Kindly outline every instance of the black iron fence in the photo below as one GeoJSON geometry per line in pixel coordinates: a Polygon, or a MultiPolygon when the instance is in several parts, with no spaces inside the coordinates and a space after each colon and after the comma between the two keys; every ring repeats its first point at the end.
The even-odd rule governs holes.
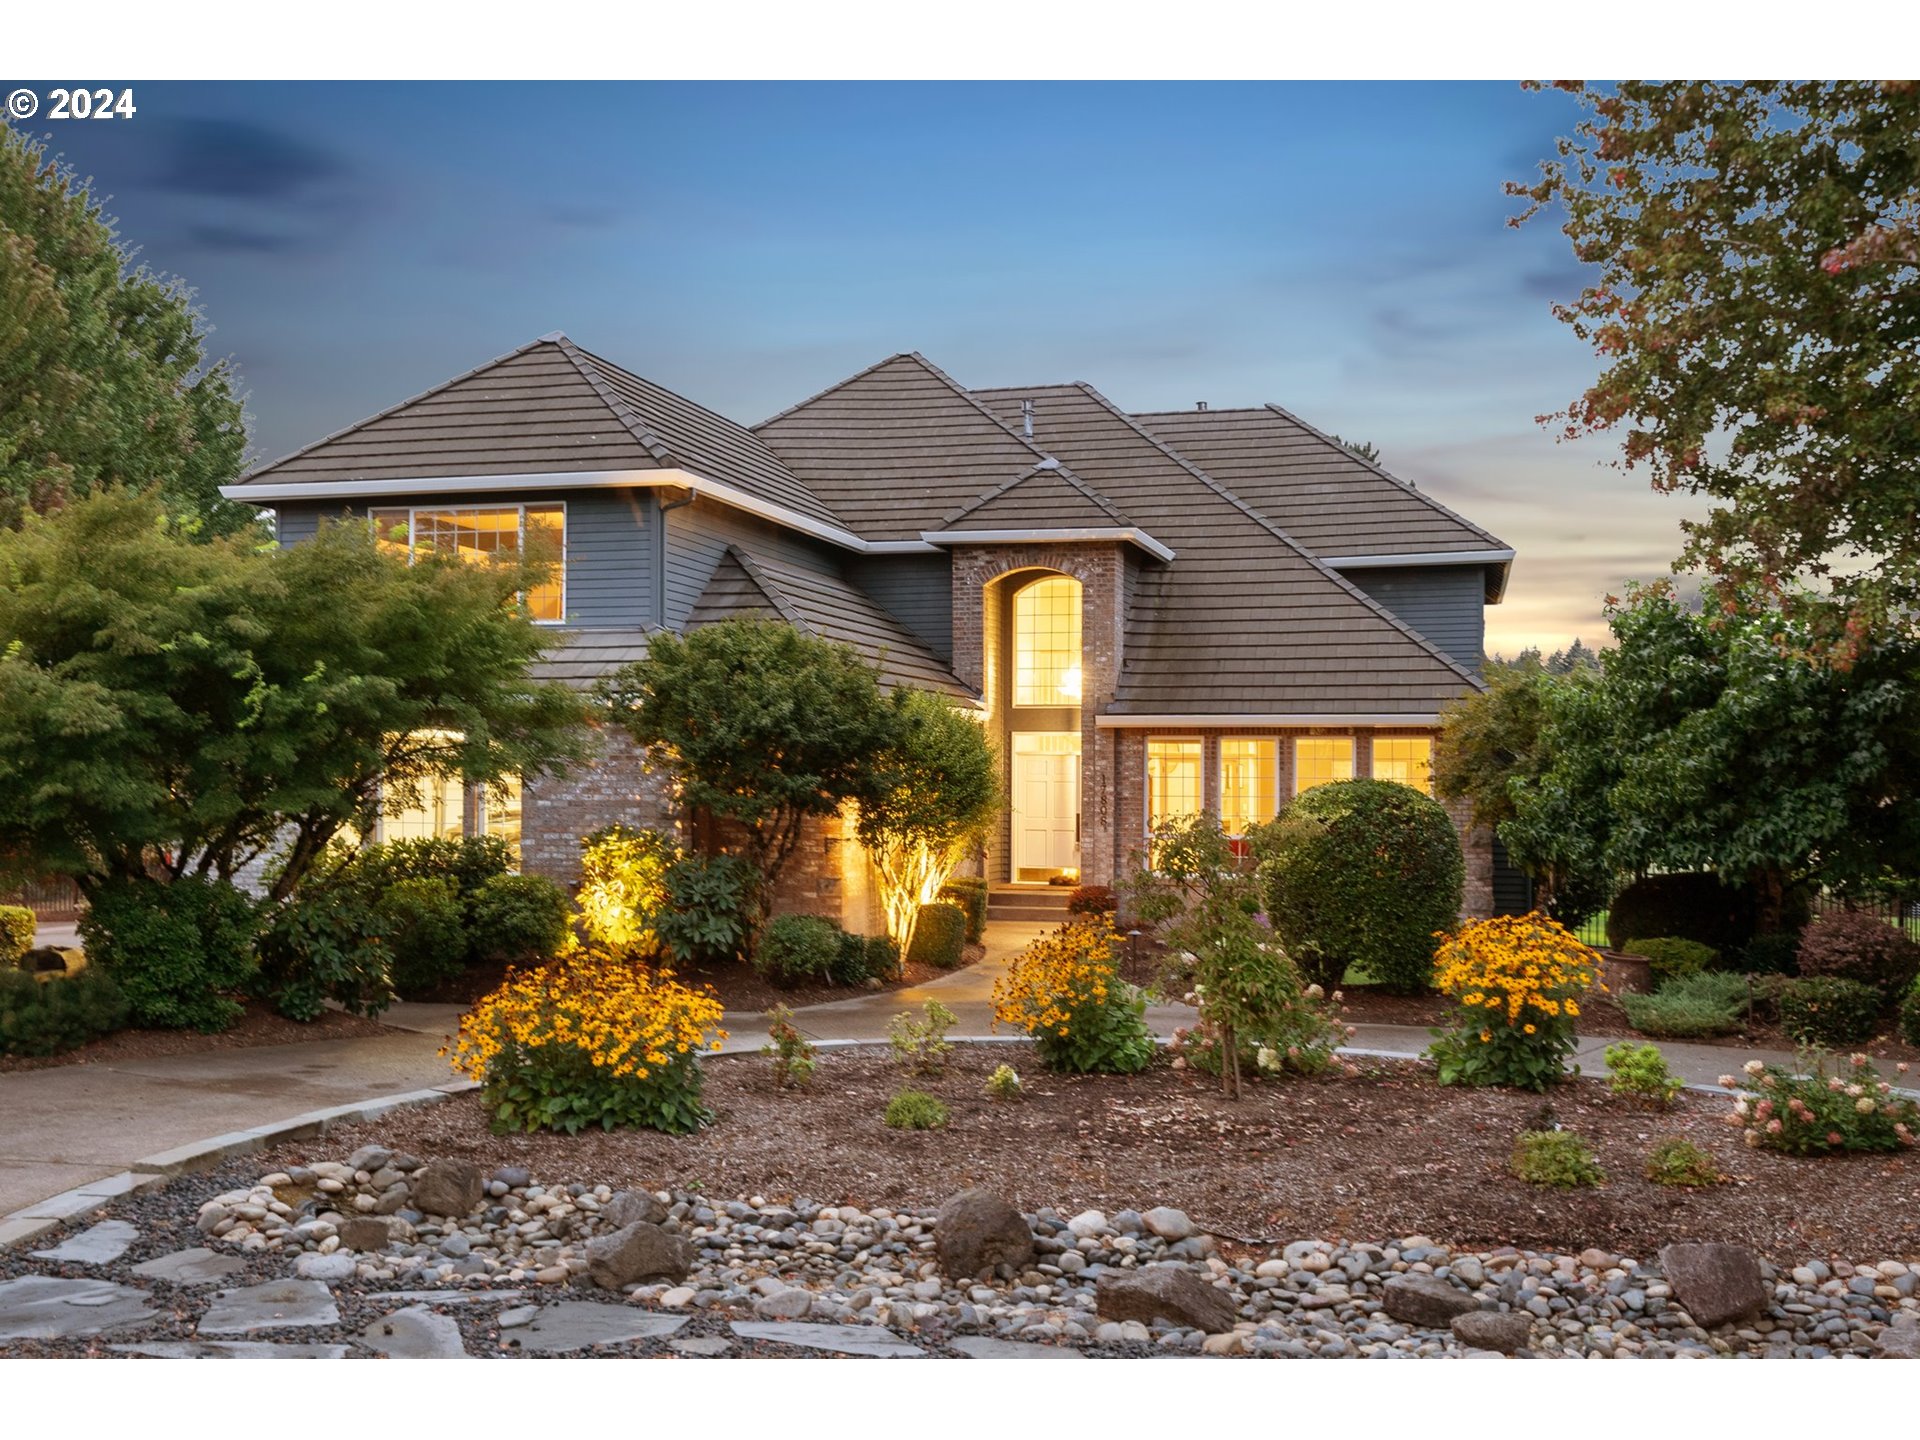
{"type": "MultiPolygon", "coordinates": [[[[1849,909],[1876,916],[1897,927],[1916,942],[1920,942],[1920,900],[1849,900],[1823,893],[1816,897],[1812,907],[1814,915],[1849,909]]],[[[1583,921],[1574,931],[1583,943],[1599,948],[1605,946],[1608,912],[1601,911],[1583,921]]]]}

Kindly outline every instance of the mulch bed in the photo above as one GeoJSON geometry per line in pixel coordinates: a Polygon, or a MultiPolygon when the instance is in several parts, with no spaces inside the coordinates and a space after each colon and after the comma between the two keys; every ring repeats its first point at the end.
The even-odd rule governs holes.
{"type": "Polygon", "coordinates": [[[298,1023],[279,1015],[264,1001],[248,1001],[244,1015],[230,1030],[210,1035],[188,1030],[131,1029],[120,1031],[63,1054],[47,1057],[0,1056],[0,1074],[72,1065],[105,1064],[206,1051],[355,1038],[391,1033],[393,1028],[371,1020],[328,1009],[310,1023],[298,1023]]]}
{"type": "Polygon", "coordinates": [[[827,1052],[809,1091],[776,1091],[765,1060],[741,1056],[708,1061],[707,1098],[718,1123],[687,1138],[640,1132],[495,1137],[476,1095],[395,1114],[272,1151],[261,1169],[344,1155],[364,1143],[528,1168],[541,1180],[700,1188],[712,1196],[806,1197],[822,1203],[933,1206],[965,1186],[986,1186],[1029,1210],[1177,1206],[1226,1239],[1282,1241],[1311,1236],[1379,1241],[1421,1232],[1450,1245],[1578,1250],[1592,1245],[1644,1258],[1674,1239],[1742,1240],[1783,1263],[1828,1256],[1856,1261],[1920,1257],[1920,1153],[1801,1159],[1750,1150],[1724,1121],[1728,1103],[1692,1093],[1663,1115],[1614,1099],[1598,1082],[1570,1082],[1546,1100],[1525,1093],[1439,1087],[1421,1066],[1383,1063],[1353,1077],[1256,1084],[1239,1103],[1221,1097],[1213,1080],[1160,1063],[1140,1077],[1057,1077],[1040,1070],[1026,1046],[960,1046],[940,1076],[909,1081],[889,1057],[871,1050],[827,1052]],[[1610,1179],[1601,1189],[1567,1192],[1532,1188],[1506,1169],[1516,1132],[1556,1121],[1589,1139],[1610,1179]],[[1652,1185],[1639,1172],[1652,1141],[1682,1134],[1711,1153],[1731,1182],[1695,1192],[1652,1185]],[[947,1130],[891,1132],[880,1121],[888,1096],[908,1084],[937,1093],[954,1112],[947,1130]],[[1027,1084],[1024,1100],[997,1104],[982,1094],[985,1076],[1002,1061],[1014,1064],[1027,1084]]]}

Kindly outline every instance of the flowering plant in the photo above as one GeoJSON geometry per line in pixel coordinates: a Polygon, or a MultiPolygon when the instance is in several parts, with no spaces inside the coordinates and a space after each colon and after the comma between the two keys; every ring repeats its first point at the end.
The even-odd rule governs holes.
{"type": "MultiPolygon", "coordinates": [[[[1810,1052],[1797,1058],[1795,1071],[1753,1060],[1743,1066],[1743,1077],[1721,1075],[1718,1083],[1738,1094],[1726,1122],[1743,1131],[1747,1145],[1803,1155],[1842,1151],[1893,1151],[1914,1146],[1920,1137],[1920,1104],[1896,1094],[1863,1053],[1849,1056],[1844,1070],[1820,1053],[1810,1052]]],[[[1904,1061],[1896,1067],[1898,1074],[1908,1071],[1904,1061]]]]}
{"type": "Polygon", "coordinates": [[[994,1028],[1004,1023],[1026,1031],[1033,1039],[1041,1062],[1050,1069],[1072,1072],[1132,1073],[1145,1069],[1153,1056],[1153,1042],[1144,1020],[1145,1000],[1140,991],[1119,978],[1114,951],[1116,934],[1109,914],[1080,917],[1037,941],[1014,959],[993,988],[994,1028]]]}
{"type": "Polygon", "coordinates": [[[699,1050],[724,1041],[721,1003],[710,989],[693,990],[661,972],[590,954],[572,960],[514,974],[464,1016],[449,1054],[456,1069],[481,1082],[497,1131],[555,1129],[571,1134],[593,1125],[606,1129],[634,1126],[685,1134],[711,1118],[700,1102],[699,1050]]]}
{"type": "Polygon", "coordinates": [[[1437,1063],[1441,1083],[1491,1084],[1543,1090],[1562,1080],[1565,1060],[1575,1046],[1574,1021],[1579,1014],[1578,997],[1597,982],[1596,954],[1551,918],[1537,912],[1473,922],[1443,939],[1436,956],[1435,986],[1457,1002],[1449,1028],[1433,1030],[1435,1040],[1429,1051],[1437,1063]]]}

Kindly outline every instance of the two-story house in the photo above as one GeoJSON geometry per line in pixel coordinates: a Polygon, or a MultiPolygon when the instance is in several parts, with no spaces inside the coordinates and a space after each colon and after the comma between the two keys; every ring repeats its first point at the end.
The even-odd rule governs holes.
{"type": "MultiPolygon", "coordinates": [[[[1084,383],[967,390],[916,353],[896,355],[751,428],[700,406],[552,334],[251,473],[223,493],[275,511],[282,543],[296,543],[329,517],[372,515],[397,545],[479,554],[516,547],[536,528],[557,537],[564,561],[529,605],[554,634],[544,673],[580,686],[643,654],[650,635],[743,615],[773,616],[860,649],[891,683],[931,687],[976,711],[1002,757],[1010,805],[983,858],[991,882],[1113,881],[1158,821],[1206,809],[1241,829],[1314,784],[1365,774],[1426,787],[1441,706],[1480,683],[1484,605],[1500,601],[1514,553],[1503,542],[1276,406],[1127,414],[1084,383]]],[[[611,822],[671,824],[669,796],[630,744],[609,727],[593,767],[480,796],[450,786],[419,811],[384,817],[385,834],[505,832],[528,868],[566,881],[577,875],[578,837],[611,822]]],[[[871,927],[864,863],[842,825],[827,824],[803,846],[782,902],[871,927]]],[[[1490,837],[1466,831],[1469,914],[1492,912],[1496,871],[1490,837]]]]}

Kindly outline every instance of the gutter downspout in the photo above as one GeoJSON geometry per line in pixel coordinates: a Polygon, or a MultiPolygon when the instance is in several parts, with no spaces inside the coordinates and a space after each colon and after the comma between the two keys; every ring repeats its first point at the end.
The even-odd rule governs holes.
{"type": "Polygon", "coordinates": [[[669,501],[659,498],[659,492],[655,492],[655,506],[658,519],[655,529],[652,559],[654,568],[653,584],[654,620],[658,627],[667,629],[667,556],[668,552],[666,515],[671,511],[691,504],[696,496],[692,490],[688,490],[680,499],[669,501]]]}

